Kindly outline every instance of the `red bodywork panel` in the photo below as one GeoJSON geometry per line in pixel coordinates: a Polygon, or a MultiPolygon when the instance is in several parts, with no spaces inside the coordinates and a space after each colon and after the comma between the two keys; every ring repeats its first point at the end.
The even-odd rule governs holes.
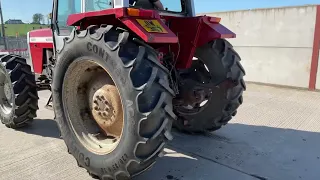
{"type": "Polygon", "coordinates": [[[48,28],[46,29],[35,30],[30,32],[29,33],[29,39],[28,39],[30,54],[30,58],[32,61],[32,65],[35,73],[38,74],[42,74],[43,69],[43,65],[45,49],[53,49],[52,32],[50,28],[48,28]]]}
{"type": "Polygon", "coordinates": [[[177,63],[176,67],[182,69],[190,67],[194,53],[196,48],[205,44],[215,39],[222,38],[234,38],[236,35],[228,29],[219,23],[220,19],[218,18],[205,16],[191,17],[160,16],[158,12],[154,10],[148,10],[140,9],[139,16],[129,16],[127,13],[127,8],[118,8],[114,9],[110,9],[99,11],[76,14],[70,15],[67,22],[68,26],[82,26],[87,27],[82,23],[91,24],[98,24],[109,23],[111,18],[120,20],[123,24],[146,42],[159,48],[159,43],[163,43],[169,44],[168,47],[171,46],[171,50],[176,56],[177,63]],[[168,32],[167,34],[157,33],[149,33],[138,23],[136,19],[158,19],[158,21],[168,32]],[[163,20],[169,24],[169,28],[163,21],[163,20]]]}
{"type": "Polygon", "coordinates": [[[220,19],[218,18],[206,16],[199,16],[197,17],[186,17],[182,18],[178,17],[165,17],[170,23],[170,29],[177,35],[179,39],[179,43],[171,45],[171,50],[179,57],[176,57],[177,62],[176,67],[180,69],[190,68],[193,59],[196,48],[201,46],[215,39],[226,38],[234,38],[236,37],[235,33],[234,33],[219,23],[220,19]]]}
{"type": "Polygon", "coordinates": [[[139,16],[129,16],[127,13],[127,8],[116,8],[114,9],[109,9],[98,11],[88,12],[76,14],[73,14],[68,17],[67,24],[69,26],[81,26],[84,28],[91,24],[104,24],[102,23],[112,24],[121,22],[127,27],[141,38],[148,43],[177,43],[178,39],[176,35],[162,22],[159,15],[157,11],[151,10],[140,10],[139,16]],[[150,33],[145,30],[141,25],[139,25],[136,19],[158,20],[160,24],[168,33],[164,34],[160,33],[150,33]],[[115,22],[115,19],[121,20],[119,22],[115,22]]]}
{"type": "MultiPolygon", "coordinates": [[[[84,29],[90,25],[110,24],[128,29],[134,33],[147,43],[164,54],[168,53],[169,49],[174,54],[174,58],[177,62],[176,67],[180,69],[190,68],[196,48],[205,44],[215,39],[222,38],[234,38],[236,35],[228,29],[219,23],[220,19],[218,18],[205,16],[191,17],[160,16],[158,12],[154,10],[150,10],[140,9],[135,16],[128,16],[128,8],[116,8],[97,11],[69,15],[67,22],[67,25],[72,26],[78,26],[79,29],[84,29]],[[160,24],[167,33],[156,33],[148,32],[138,23],[137,19],[152,20],[156,20],[160,24]]],[[[53,42],[44,40],[47,36],[52,38],[52,33],[50,29],[34,30],[30,32],[30,46],[31,54],[34,70],[37,74],[42,74],[43,65],[44,49],[48,48],[53,49],[53,42]],[[31,41],[33,37],[35,41],[31,41]]]]}

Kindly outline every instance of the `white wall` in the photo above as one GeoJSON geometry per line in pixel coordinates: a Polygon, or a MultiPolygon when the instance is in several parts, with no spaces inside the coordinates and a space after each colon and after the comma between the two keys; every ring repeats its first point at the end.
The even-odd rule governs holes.
{"type": "Polygon", "coordinates": [[[249,81],[290,86],[303,87],[307,88],[309,83],[310,70],[314,33],[316,13],[316,6],[303,6],[299,7],[291,7],[268,9],[260,9],[241,11],[206,13],[206,15],[211,16],[222,17],[221,23],[237,34],[237,39],[229,39],[242,58],[242,63],[247,73],[245,80],[249,81]]]}

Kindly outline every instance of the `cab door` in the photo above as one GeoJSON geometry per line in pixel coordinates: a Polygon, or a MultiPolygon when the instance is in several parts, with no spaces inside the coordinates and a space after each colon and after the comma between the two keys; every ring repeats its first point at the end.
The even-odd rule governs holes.
{"type": "Polygon", "coordinates": [[[67,26],[67,20],[69,15],[71,14],[80,13],[84,12],[84,8],[85,0],[54,0],[53,3],[52,20],[51,24],[52,28],[53,39],[54,47],[54,53],[55,53],[60,50],[63,46],[63,40],[64,38],[69,36],[72,31],[72,30],[77,27],[73,27],[67,26]]]}

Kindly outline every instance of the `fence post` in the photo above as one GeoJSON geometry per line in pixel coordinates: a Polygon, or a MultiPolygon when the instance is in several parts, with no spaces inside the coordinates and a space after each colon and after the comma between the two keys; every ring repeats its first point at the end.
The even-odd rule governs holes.
{"type": "Polygon", "coordinates": [[[1,4],[1,0],[0,1],[0,14],[1,18],[2,30],[2,35],[3,37],[5,50],[7,50],[7,44],[5,32],[5,25],[3,21],[2,9],[1,4]]]}

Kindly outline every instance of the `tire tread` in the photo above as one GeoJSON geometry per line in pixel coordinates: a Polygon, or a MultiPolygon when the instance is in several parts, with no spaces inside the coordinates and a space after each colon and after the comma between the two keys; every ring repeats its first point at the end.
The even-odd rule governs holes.
{"type": "Polygon", "coordinates": [[[8,121],[3,121],[1,122],[10,128],[20,128],[30,124],[35,116],[36,118],[36,112],[39,108],[38,107],[38,102],[39,96],[38,98],[37,88],[35,80],[35,75],[31,71],[31,67],[27,64],[26,59],[20,56],[12,54],[7,55],[0,55],[0,61],[6,68],[11,78],[12,83],[15,96],[15,114],[14,118],[8,121]]]}
{"type": "MultiPolygon", "coordinates": [[[[112,179],[119,180],[125,178],[130,178],[139,174],[151,167],[155,162],[157,155],[162,152],[168,139],[172,139],[169,132],[171,129],[172,123],[175,117],[172,110],[172,97],[173,99],[172,90],[166,84],[169,75],[167,69],[157,62],[156,63],[154,57],[149,54],[155,54],[154,50],[152,51],[144,46],[136,43],[132,40],[129,32],[123,29],[114,27],[110,25],[103,25],[99,26],[93,25],[82,31],[76,30],[72,32],[70,37],[66,39],[63,48],[65,48],[75,40],[83,38],[89,38],[95,41],[104,41],[105,46],[111,51],[119,53],[117,54],[122,60],[122,68],[127,72],[132,84],[132,90],[136,92],[136,104],[139,106],[136,112],[141,119],[137,122],[139,139],[136,143],[134,150],[133,156],[130,156],[124,168],[120,168],[115,172],[111,174],[98,174],[87,168],[88,173],[93,175],[101,179],[112,179]],[[140,127],[142,121],[145,121],[147,125],[151,126],[154,123],[161,123],[161,126],[154,127],[149,137],[143,137],[140,132],[144,130],[139,128],[140,127]],[[146,78],[146,82],[138,83],[139,79],[135,79],[132,77],[132,73],[139,72],[145,76],[149,70],[148,68],[152,68],[150,75],[146,78]],[[122,56],[121,51],[128,46],[138,47],[138,52],[135,54],[130,54],[127,56],[122,56]],[[159,99],[153,98],[151,103],[146,105],[146,104],[143,100],[145,96],[156,96],[160,94],[159,99]],[[135,88],[134,84],[143,84],[135,88]],[[134,56],[134,59],[130,59],[129,56],[134,56]]],[[[64,51],[61,49],[60,53],[64,51]]]]}
{"type": "MultiPolygon", "coordinates": [[[[225,74],[219,74],[220,78],[222,77],[222,80],[220,80],[218,86],[222,85],[224,82],[229,81],[233,82],[234,86],[228,86],[225,91],[224,96],[226,103],[219,104],[219,107],[211,107],[220,111],[212,114],[216,114],[214,116],[209,114],[204,119],[194,118],[197,120],[190,119],[185,115],[179,115],[179,120],[175,122],[174,126],[181,131],[192,133],[203,133],[209,131],[214,131],[220,129],[224,125],[225,125],[237,114],[237,110],[239,106],[243,103],[243,93],[246,89],[245,81],[243,80],[243,76],[245,76],[245,71],[243,67],[240,62],[241,60],[239,54],[234,50],[232,45],[228,41],[224,39],[218,39],[211,42],[204,46],[200,52],[205,53],[211,51],[215,53],[219,59],[214,59],[221,62],[221,67],[219,68],[225,69],[225,74]],[[223,110],[218,109],[221,107],[223,110]],[[201,123],[198,122],[201,121],[201,123]]],[[[212,60],[211,57],[207,57],[208,60],[212,60]]]]}

